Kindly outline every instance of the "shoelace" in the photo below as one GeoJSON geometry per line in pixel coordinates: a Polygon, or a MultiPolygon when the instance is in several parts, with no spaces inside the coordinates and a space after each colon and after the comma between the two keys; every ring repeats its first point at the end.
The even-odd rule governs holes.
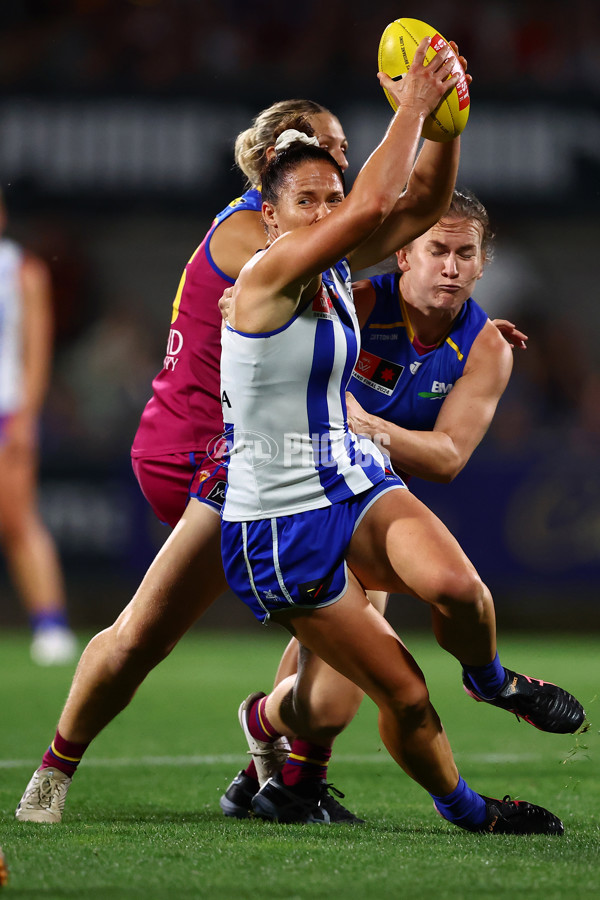
{"type": "Polygon", "coordinates": [[[345,798],[345,794],[334,786],[332,783],[326,783],[326,781],[323,785],[323,794],[330,793],[334,794],[337,798],[341,799],[345,798]]]}
{"type": "Polygon", "coordinates": [[[27,798],[29,802],[37,792],[39,800],[39,805],[47,809],[51,807],[53,792],[53,781],[47,776],[39,780],[39,785],[30,792],[27,798]]]}

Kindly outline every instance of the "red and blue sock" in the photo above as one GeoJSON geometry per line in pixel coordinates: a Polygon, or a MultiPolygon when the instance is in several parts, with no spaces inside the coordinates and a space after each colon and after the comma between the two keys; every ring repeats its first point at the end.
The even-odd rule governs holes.
{"type": "Polygon", "coordinates": [[[332,751],[330,746],[322,746],[297,738],[291,743],[291,751],[281,773],[284,784],[288,786],[296,785],[303,781],[310,780],[326,780],[327,770],[332,751]]]}
{"type": "Polygon", "coordinates": [[[63,738],[57,730],[55,737],[45,754],[44,754],[40,768],[52,767],[57,769],[71,777],[73,776],[89,743],[77,743],[69,741],[63,738]]]}

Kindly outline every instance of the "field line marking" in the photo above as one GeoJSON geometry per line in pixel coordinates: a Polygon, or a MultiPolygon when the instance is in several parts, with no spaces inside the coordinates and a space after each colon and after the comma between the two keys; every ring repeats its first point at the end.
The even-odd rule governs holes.
{"type": "MultiPolygon", "coordinates": [[[[85,768],[96,767],[123,767],[144,765],[153,766],[196,766],[222,764],[238,765],[244,760],[244,753],[234,754],[174,756],[149,756],[114,758],[97,758],[91,757],[85,759],[85,768]]],[[[528,753],[457,753],[456,758],[461,761],[487,764],[537,762],[544,758],[542,754],[528,753]]],[[[333,760],[340,762],[360,765],[378,763],[394,764],[392,758],[383,750],[379,753],[357,755],[340,753],[333,760]]],[[[34,767],[39,765],[39,759],[0,759],[0,769],[10,769],[22,767],[34,767]]]]}

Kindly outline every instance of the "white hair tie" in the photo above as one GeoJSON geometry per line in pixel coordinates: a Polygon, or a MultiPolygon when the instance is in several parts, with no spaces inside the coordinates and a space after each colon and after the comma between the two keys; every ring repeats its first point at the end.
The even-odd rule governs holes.
{"type": "Polygon", "coordinates": [[[295,129],[287,129],[280,134],[275,143],[276,154],[288,149],[292,144],[297,142],[318,147],[319,143],[318,139],[314,136],[310,136],[305,133],[295,129]]]}

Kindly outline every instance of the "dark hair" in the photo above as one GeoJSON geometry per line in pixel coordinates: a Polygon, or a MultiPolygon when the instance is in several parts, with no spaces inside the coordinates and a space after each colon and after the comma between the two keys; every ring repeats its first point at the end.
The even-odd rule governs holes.
{"type": "MultiPolygon", "coordinates": [[[[310,160],[323,160],[332,166],[339,175],[345,195],[345,181],[343,172],[339,165],[329,152],[323,148],[297,141],[284,150],[277,153],[263,168],[261,174],[261,188],[263,200],[274,205],[278,202],[282,187],[287,175],[303,163],[310,160]]],[[[305,117],[295,117],[282,122],[273,135],[275,139],[286,130],[293,129],[300,131],[310,136],[314,136],[314,131],[305,117]]]]}
{"type": "Polygon", "coordinates": [[[491,229],[487,210],[478,198],[471,191],[464,189],[454,189],[450,205],[446,213],[441,216],[441,220],[448,217],[473,220],[479,223],[482,229],[482,238],[481,245],[483,254],[486,260],[491,260],[493,253],[493,244],[494,234],[491,229]]]}

